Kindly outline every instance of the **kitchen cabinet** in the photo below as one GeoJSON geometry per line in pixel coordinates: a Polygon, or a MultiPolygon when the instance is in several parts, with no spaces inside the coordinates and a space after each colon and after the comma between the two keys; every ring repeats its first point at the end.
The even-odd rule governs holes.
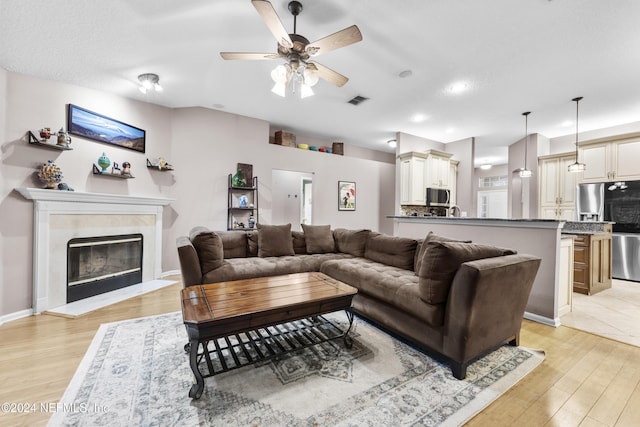
{"type": "Polygon", "coordinates": [[[637,161],[640,157],[640,136],[621,139],[611,141],[603,141],[583,145],[580,149],[580,159],[586,166],[586,170],[581,173],[581,182],[590,183],[625,180],[640,180],[640,168],[637,167],[637,161]]]}
{"type": "Polygon", "coordinates": [[[452,154],[438,151],[436,150],[428,150],[425,152],[426,156],[426,187],[435,188],[447,189],[451,190],[450,173],[450,163],[452,154]]]}
{"type": "Polygon", "coordinates": [[[579,235],[574,239],[574,268],[573,291],[587,295],[591,295],[611,287],[612,279],[612,236],[611,232],[579,235]]]}
{"type": "Polygon", "coordinates": [[[575,206],[576,188],[578,181],[577,174],[568,172],[568,165],[575,163],[575,153],[565,153],[567,154],[539,157],[539,217],[543,219],[553,219],[574,221],[576,218],[575,206]]]}
{"type": "Polygon", "coordinates": [[[426,205],[426,200],[425,169],[427,156],[423,153],[411,152],[400,154],[400,205],[426,205]]]}

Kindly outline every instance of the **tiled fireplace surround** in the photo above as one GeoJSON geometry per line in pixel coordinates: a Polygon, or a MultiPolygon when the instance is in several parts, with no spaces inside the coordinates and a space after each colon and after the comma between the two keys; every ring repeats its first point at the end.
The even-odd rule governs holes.
{"type": "Polygon", "coordinates": [[[159,278],[161,274],[161,265],[162,211],[164,206],[170,203],[172,199],[75,192],[29,188],[18,188],[18,192],[34,203],[33,291],[33,312],[38,313],[58,307],[66,304],[67,270],[67,243],[71,238],[106,236],[139,233],[143,235],[143,282],[159,278]]]}

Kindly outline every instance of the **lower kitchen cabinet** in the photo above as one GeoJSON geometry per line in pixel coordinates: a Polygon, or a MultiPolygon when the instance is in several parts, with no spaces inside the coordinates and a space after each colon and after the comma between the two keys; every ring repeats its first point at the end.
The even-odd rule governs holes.
{"type": "Polygon", "coordinates": [[[599,233],[588,235],[580,235],[575,238],[574,243],[574,262],[573,291],[587,295],[591,295],[611,287],[612,279],[612,238],[611,233],[599,233]]]}

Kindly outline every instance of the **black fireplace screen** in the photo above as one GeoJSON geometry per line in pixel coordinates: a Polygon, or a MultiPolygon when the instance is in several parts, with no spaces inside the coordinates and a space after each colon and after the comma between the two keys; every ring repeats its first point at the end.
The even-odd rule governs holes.
{"type": "Polygon", "coordinates": [[[67,247],[67,303],[72,302],[142,282],[142,259],[143,237],[140,233],[130,235],[106,236],[87,238],[76,238],[69,241],[67,247]]]}

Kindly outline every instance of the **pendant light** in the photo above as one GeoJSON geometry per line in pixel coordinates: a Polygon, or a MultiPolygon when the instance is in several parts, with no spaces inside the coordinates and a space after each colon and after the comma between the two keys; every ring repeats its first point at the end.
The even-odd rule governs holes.
{"type": "Polygon", "coordinates": [[[576,102],[576,127],[575,142],[575,146],[576,162],[568,166],[568,171],[574,173],[581,172],[585,171],[586,167],[585,163],[579,163],[578,160],[578,114],[579,110],[578,109],[579,101],[583,99],[583,97],[577,97],[571,100],[576,102]]]}
{"type": "Polygon", "coordinates": [[[532,175],[532,171],[527,168],[528,141],[528,116],[531,112],[528,111],[521,114],[525,117],[525,148],[524,167],[518,170],[520,178],[530,178],[532,175]]]}

